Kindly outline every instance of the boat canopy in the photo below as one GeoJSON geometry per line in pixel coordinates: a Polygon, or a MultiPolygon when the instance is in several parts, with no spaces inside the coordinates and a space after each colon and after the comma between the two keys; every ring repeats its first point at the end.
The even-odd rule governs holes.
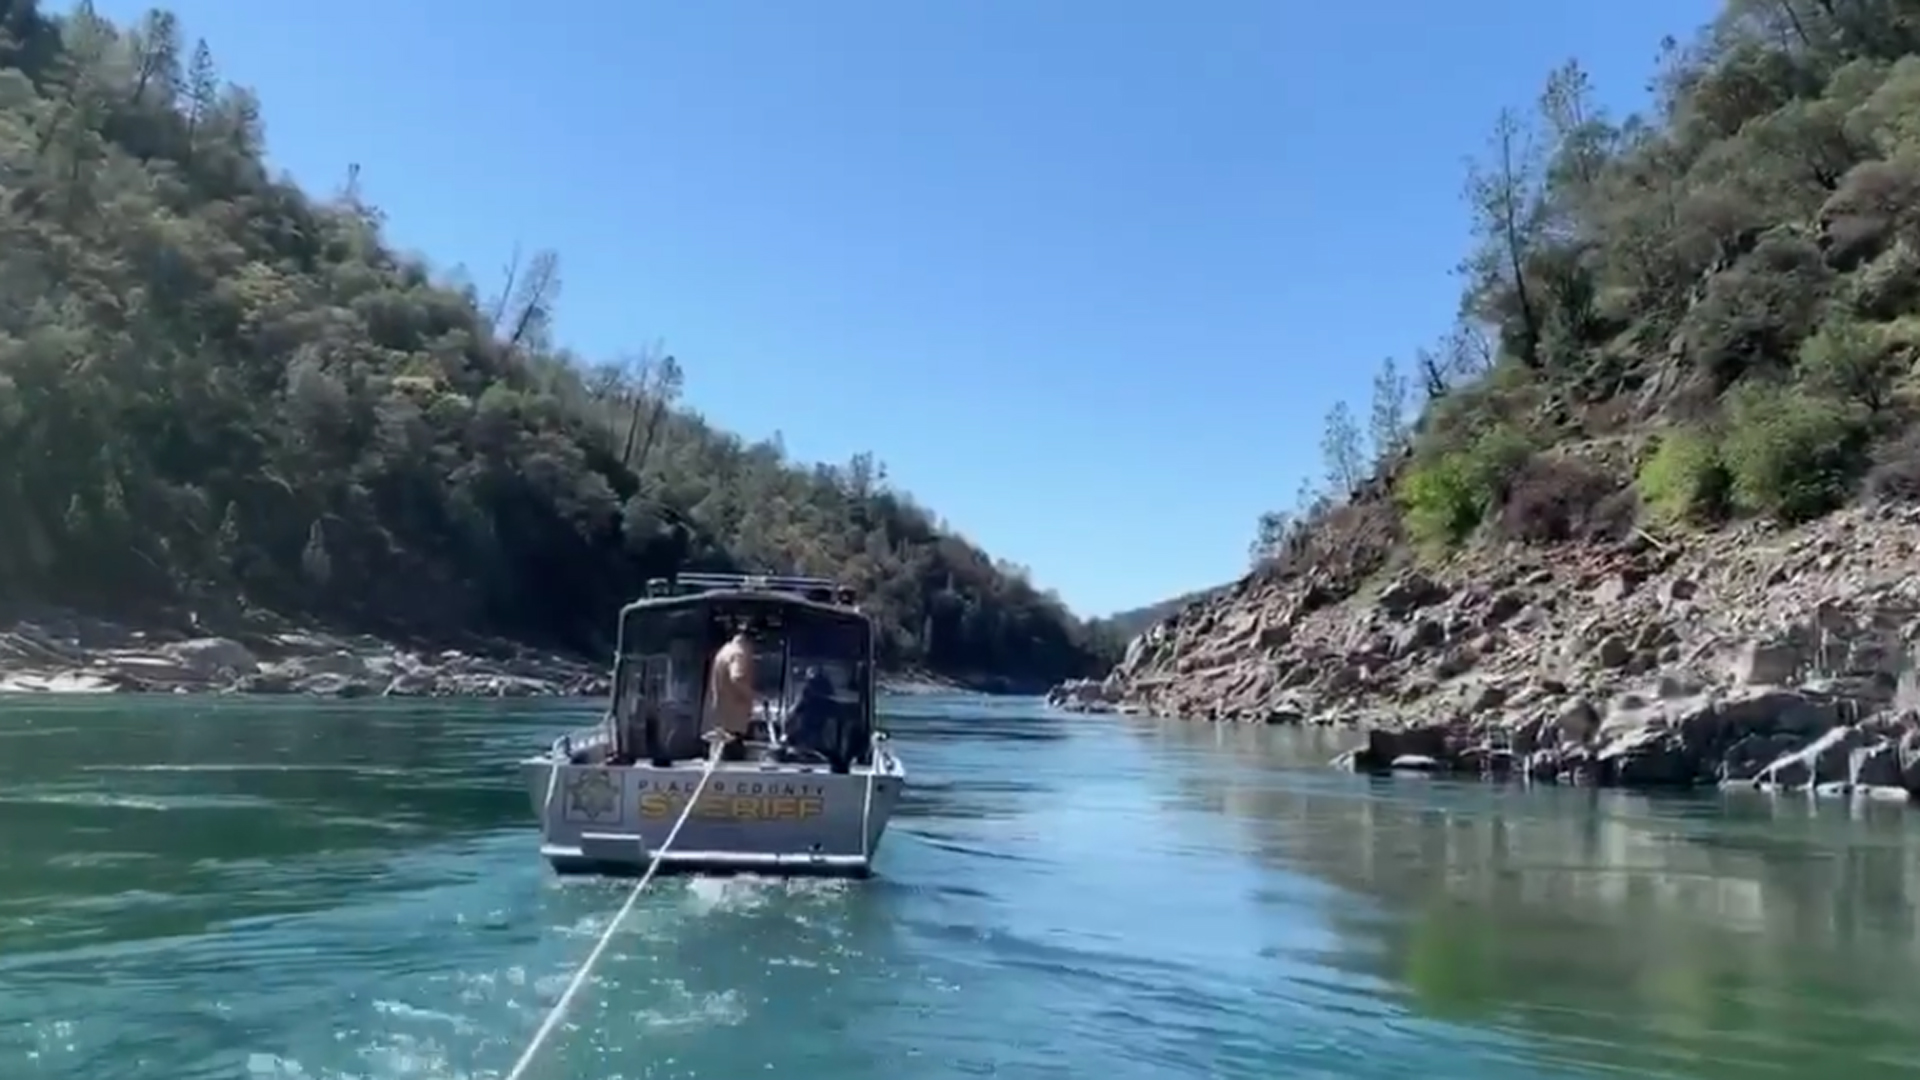
{"type": "Polygon", "coordinates": [[[645,758],[661,763],[701,757],[707,675],[715,653],[738,629],[746,629],[753,643],[757,715],[776,720],[790,716],[804,697],[810,720],[804,740],[838,770],[866,757],[870,749],[875,701],[872,622],[852,602],[853,592],[827,579],[690,573],[670,582],[651,582],[647,596],[622,609],[614,683],[615,748],[630,760],[645,758]]]}

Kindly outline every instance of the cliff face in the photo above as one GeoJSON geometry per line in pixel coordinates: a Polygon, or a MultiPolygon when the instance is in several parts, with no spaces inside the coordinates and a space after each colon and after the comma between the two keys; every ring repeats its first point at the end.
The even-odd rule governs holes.
{"type": "Polygon", "coordinates": [[[1406,724],[1518,709],[1580,696],[1604,700],[1640,684],[1710,685],[1752,679],[1751,657],[1764,652],[1774,679],[1817,669],[1853,676],[1879,676],[1889,692],[1906,662],[1895,643],[1920,637],[1920,510],[1882,509],[1847,512],[1795,530],[1756,523],[1722,533],[1662,542],[1643,535],[1625,543],[1545,551],[1516,547],[1474,553],[1438,567],[1391,572],[1375,587],[1342,597],[1311,575],[1294,580],[1245,580],[1225,597],[1186,609],[1139,637],[1106,683],[1120,701],[1165,715],[1268,722],[1406,724]]]}
{"type": "Polygon", "coordinates": [[[1793,530],[1754,523],[1712,534],[1660,542],[1643,534],[1623,543],[1540,550],[1517,546],[1477,551],[1439,566],[1395,570],[1344,596],[1319,574],[1287,579],[1250,577],[1219,597],[1191,606],[1141,635],[1105,682],[1078,695],[1084,706],[1220,721],[1361,725],[1374,732],[1354,766],[1526,773],[1534,778],[1658,785],[1721,781],[1904,788],[1912,760],[1914,715],[1905,712],[1910,649],[1920,632],[1920,509],[1882,507],[1848,511],[1793,530]]]}

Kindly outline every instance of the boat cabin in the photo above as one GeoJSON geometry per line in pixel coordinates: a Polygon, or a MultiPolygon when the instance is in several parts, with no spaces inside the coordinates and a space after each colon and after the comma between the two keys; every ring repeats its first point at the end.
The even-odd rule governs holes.
{"type": "Polygon", "coordinates": [[[842,774],[857,763],[871,762],[875,699],[872,621],[857,607],[852,590],[826,579],[786,576],[690,573],[650,582],[646,596],[626,606],[621,613],[612,705],[612,763],[647,763],[660,768],[705,758],[709,675],[715,654],[740,628],[747,631],[754,659],[756,701],[746,749],[751,759],[767,763],[826,766],[842,774]]]}

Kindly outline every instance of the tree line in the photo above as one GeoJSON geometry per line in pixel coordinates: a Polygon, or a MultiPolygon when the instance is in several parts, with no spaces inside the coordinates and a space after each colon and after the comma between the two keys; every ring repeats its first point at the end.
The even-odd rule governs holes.
{"type": "Polygon", "coordinates": [[[659,349],[607,364],[571,356],[551,335],[563,268],[550,251],[514,257],[493,296],[386,245],[379,211],[362,199],[357,166],[324,198],[268,173],[259,98],[221,78],[212,51],[163,10],[119,27],[84,4],[57,18],[30,0],[0,0],[0,505],[0,599],[132,612],[196,611],[204,620],[265,610],[384,632],[432,637],[477,630],[590,651],[606,648],[616,608],[652,578],[682,569],[752,569],[832,575],[860,588],[883,627],[883,657],[893,665],[1048,680],[1097,670],[1113,647],[1018,567],[989,557],[889,482],[872,454],[831,465],[793,462],[777,438],[752,442],[715,428],[682,403],[686,369],[659,349]]]}
{"type": "Polygon", "coordinates": [[[1362,572],[1403,544],[1440,552],[1483,535],[1540,543],[1619,536],[1631,529],[1703,528],[1740,515],[1804,521],[1858,498],[1915,499],[1920,487],[1920,123],[1920,10],[1909,0],[1730,0],[1692,37],[1662,42],[1647,115],[1611,116],[1598,105],[1588,73],[1574,60],[1550,72],[1533,107],[1499,114],[1464,183],[1475,242],[1456,270],[1462,287],[1457,323],[1404,371],[1391,360],[1381,366],[1364,426],[1343,403],[1330,412],[1322,441],[1323,475],[1303,486],[1293,508],[1261,516],[1252,552],[1257,565],[1284,569],[1330,528],[1369,536],[1362,572]]]}

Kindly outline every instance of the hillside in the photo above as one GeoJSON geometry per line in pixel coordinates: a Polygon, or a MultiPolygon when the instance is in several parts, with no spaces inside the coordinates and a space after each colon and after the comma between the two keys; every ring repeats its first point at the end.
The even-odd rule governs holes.
{"type": "Polygon", "coordinates": [[[1206,598],[1220,591],[1216,588],[1198,590],[1152,604],[1122,611],[1088,620],[1089,629],[1124,644],[1150,627],[1189,605],[1206,598]]]}
{"type": "Polygon", "coordinates": [[[549,337],[560,272],[550,253],[521,260],[491,302],[383,243],[380,214],[361,199],[345,162],[343,191],[322,200],[267,172],[262,103],[248,90],[222,82],[212,52],[161,11],[134,27],[114,27],[83,4],[69,17],[53,18],[29,0],[0,3],[0,432],[0,602],[13,609],[48,604],[161,621],[188,610],[209,627],[271,612],[285,617],[423,640],[454,640],[471,631],[604,656],[614,611],[650,578],[682,567],[769,569],[839,575],[863,589],[885,628],[884,659],[894,667],[1043,681],[1101,665],[1087,629],[1019,569],[993,560],[888,483],[871,455],[833,466],[790,462],[776,439],[755,444],[713,428],[679,403],[685,375],[672,357],[594,366],[569,355],[549,337]]]}
{"type": "Polygon", "coordinates": [[[1663,49],[1653,116],[1607,117],[1577,62],[1551,73],[1535,109],[1502,114],[1466,186],[1477,243],[1461,263],[1461,319],[1432,350],[1380,372],[1364,425],[1343,405],[1328,419],[1325,485],[1260,523],[1256,569],[1225,594],[1170,616],[1137,641],[1100,695],[1125,707],[1216,718],[1361,723],[1375,732],[1357,762],[1634,783],[1841,781],[1897,787],[1920,742],[1893,706],[1920,631],[1920,584],[1912,580],[1920,445],[1920,7],[1907,0],[1734,0],[1690,43],[1663,49]]]}

